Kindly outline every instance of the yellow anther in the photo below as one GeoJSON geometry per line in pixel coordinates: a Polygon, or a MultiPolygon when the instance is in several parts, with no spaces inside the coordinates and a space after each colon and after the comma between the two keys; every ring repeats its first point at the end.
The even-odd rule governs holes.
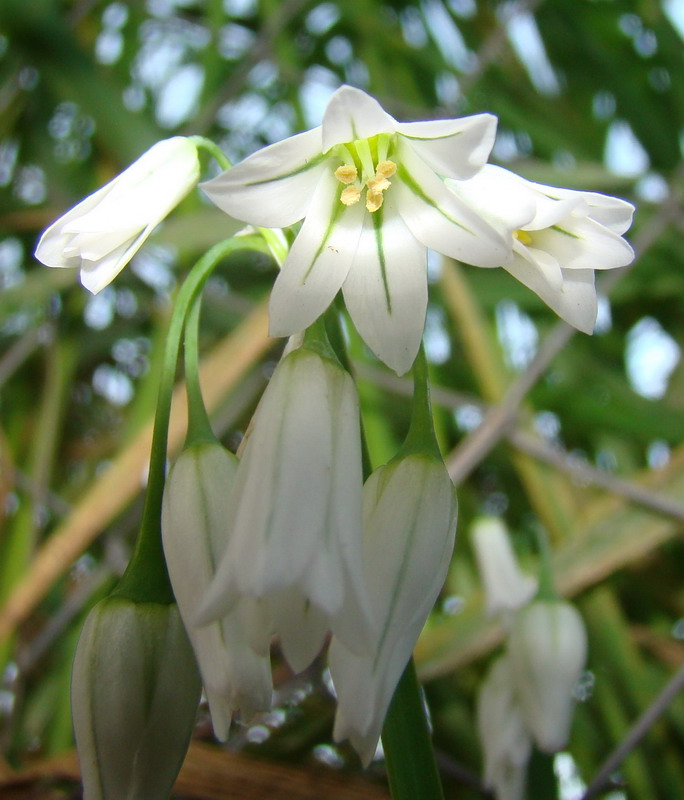
{"type": "Polygon", "coordinates": [[[366,195],[366,207],[369,212],[375,212],[383,205],[384,197],[383,192],[374,190],[369,188],[366,195]]]}
{"type": "Polygon", "coordinates": [[[519,229],[513,232],[513,236],[525,246],[530,246],[532,243],[532,237],[529,232],[519,229]]]}
{"type": "Polygon", "coordinates": [[[353,165],[341,165],[336,169],[334,174],[337,180],[346,185],[354,182],[357,177],[357,168],[353,165]]]}
{"type": "Polygon", "coordinates": [[[376,170],[376,178],[388,178],[392,176],[396,173],[397,169],[396,164],[392,161],[388,160],[387,161],[383,161],[378,164],[376,170]]]}
{"type": "Polygon", "coordinates": [[[380,177],[376,176],[370,179],[366,183],[367,188],[375,192],[382,192],[386,190],[391,184],[387,179],[380,177]]]}
{"type": "Polygon", "coordinates": [[[361,191],[359,187],[355,185],[349,185],[341,192],[340,200],[344,205],[349,206],[356,204],[360,200],[361,191]]]}

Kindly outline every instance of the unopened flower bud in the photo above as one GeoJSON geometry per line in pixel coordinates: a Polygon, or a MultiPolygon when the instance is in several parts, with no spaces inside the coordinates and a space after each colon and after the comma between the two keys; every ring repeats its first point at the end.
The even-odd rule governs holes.
{"type": "Polygon", "coordinates": [[[408,662],[422,628],[443,584],[450,561],[454,543],[457,509],[454,487],[443,463],[428,455],[414,454],[375,470],[366,482],[363,492],[364,566],[377,638],[364,654],[353,653],[337,636],[333,637],[329,653],[329,664],[338,699],[338,707],[334,730],[335,740],[349,738],[366,766],[375,752],[386,713],[398,682],[408,662]]]}
{"type": "Polygon", "coordinates": [[[525,793],[525,784],[527,765],[532,749],[532,739],[526,727],[516,696],[513,677],[509,658],[505,656],[500,658],[493,664],[480,688],[477,703],[477,726],[484,756],[484,785],[495,792],[497,800],[523,800],[525,793]]]}
{"type": "Polygon", "coordinates": [[[538,600],[520,612],[515,618],[508,641],[508,649],[518,697],[526,722],[541,750],[551,753],[561,750],[568,742],[574,704],[573,690],[585,665],[587,652],[587,637],[584,623],[578,611],[571,604],[558,600],[538,600]]]}
{"type": "Polygon", "coordinates": [[[201,687],[194,656],[176,606],[156,603],[139,603],[114,595],[103,600],[91,611],[82,630],[75,657],[72,680],[72,709],[76,740],[86,800],[167,800],[185,756],[194,725],[201,687]]]}
{"type": "Polygon", "coordinates": [[[477,520],[472,528],[472,542],[485,593],[487,612],[491,615],[515,611],[530,601],[535,594],[537,583],[535,579],[523,573],[518,566],[506,529],[501,520],[495,517],[484,517],[477,520]]]}
{"type": "Polygon", "coordinates": [[[237,468],[237,458],[217,443],[204,442],[186,448],[171,469],[165,485],[162,514],[162,532],[166,559],[172,584],[182,617],[198,660],[216,734],[222,740],[226,740],[233,711],[239,711],[243,719],[249,721],[255,712],[270,709],[272,689],[269,653],[270,630],[267,622],[262,621],[260,654],[254,651],[248,638],[248,628],[257,622],[258,610],[250,607],[257,601],[244,597],[222,618],[205,626],[196,626],[197,610],[227,544],[230,515],[230,492],[237,468]]]}

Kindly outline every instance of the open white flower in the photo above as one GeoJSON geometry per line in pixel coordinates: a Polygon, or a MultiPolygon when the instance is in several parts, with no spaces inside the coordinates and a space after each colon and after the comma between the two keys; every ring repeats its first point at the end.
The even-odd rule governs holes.
{"type": "Polygon", "coordinates": [[[321,126],[266,147],[202,187],[215,204],[235,218],[262,227],[286,227],[305,219],[273,288],[270,306],[270,328],[272,336],[292,335],[309,326],[328,306],[340,288],[357,329],[375,354],[398,373],[406,373],[415,358],[423,331],[427,302],[426,247],[477,266],[497,266],[510,258],[510,246],[503,237],[445,187],[442,177],[462,179],[472,177],[486,161],[495,137],[496,118],[486,113],[460,119],[400,123],[387,114],[372,96],[344,85],[330,99],[321,126]]]}
{"type": "Polygon", "coordinates": [[[461,199],[479,212],[504,235],[508,237],[513,249],[513,259],[500,265],[538,295],[563,319],[585,333],[593,333],[597,313],[597,303],[593,271],[626,266],[634,259],[634,252],[622,236],[631,223],[634,207],[628,202],[606,195],[547,186],[530,182],[507,170],[488,164],[473,177],[465,181],[446,180],[446,185],[461,199]]]}
{"type": "Polygon", "coordinates": [[[388,708],[398,682],[409,660],[419,635],[442,587],[449,565],[454,544],[457,510],[456,494],[447,470],[441,461],[423,454],[414,454],[374,470],[366,482],[363,492],[364,564],[377,638],[364,653],[355,653],[337,636],[333,637],[329,652],[329,666],[339,702],[333,731],[336,741],[348,737],[366,767],[373,757],[388,708]]]}
{"type": "Polygon", "coordinates": [[[233,711],[239,711],[243,720],[248,722],[255,712],[270,710],[272,689],[269,652],[270,630],[267,621],[262,620],[262,645],[258,653],[253,647],[254,636],[248,637],[248,628],[252,627],[259,610],[249,598],[244,598],[224,617],[206,626],[196,627],[196,614],[204,592],[212,580],[215,568],[227,545],[228,519],[230,512],[229,494],[237,469],[237,458],[217,443],[205,442],[186,448],[170,470],[165,484],[162,513],[162,531],[165,555],[171,581],[180,612],[198,661],[217,738],[226,741],[233,711]]]}
{"type": "Polygon", "coordinates": [[[36,258],[47,266],[79,268],[82,285],[93,293],[97,293],[110,283],[127,264],[156,227],[198,182],[200,171],[196,145],[186,137],[174,137],[157,143],[123,172],[106,185],[86,198],[51,225],[42,235],[35,252],[36,258]]]}
{"type": "Polygon", "coordinates": [[[231,496],[231,509],[226,518],[229,542],[200,610],[199,622],[214,620],[228,613],[242,597],[253,597],[267,610],[273,632],[279,635],[283,653],[295,672],[304,669],[319,652],[330,629],[353,648],[363,647],[370,637],[370,614],[363,581],[361,515],[362,474],[358,399],[352,377],[336,362],[305,346],[288,353],[277,367],[254,415],[239,463],[231,496]]]}

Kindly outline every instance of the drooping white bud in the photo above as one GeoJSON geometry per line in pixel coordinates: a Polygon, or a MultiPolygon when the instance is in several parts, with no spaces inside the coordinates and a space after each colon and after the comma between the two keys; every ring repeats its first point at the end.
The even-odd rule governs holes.
{"type": "Polygon", "coordinates": [[[80,268],[81,283],[93,293],[97,293],[110,283],[132,258],[155,228],[178,204],[198,182],[200,169],[196,145],[187,137],[174,137],[157,143],[124,171],[106,185],[86,198],[51,225],[42,235],[35,252],[36,258],[47,266],[80,268]]]}
{"type": "Polygon", "coordinates": [[[349,738],[366,766],[374,754],[387,710],[398,682],[408,662],[421,630],[444,582],[454,545],[457,505],[454,488],[442,461],[417,453],[375,470],[366,482],[363,493],[364,564],[377,638],[364,654],[355,653],[337,636],[333,637],[329,653],[329,666],[337,694],[338,704],[334,732],[335,740],[349,738]]]}
{"type": "Polygon", "coordinates": [[[562,749],[568,742],[574,704],[573,689],[586,663],[587,649],[587,637],[584,623],[578,611],[569,603],[558,600],[537,600],[516,615],[508,641],[508,650],[518,698],[527,725],[531,731],[539,748],[551,754],[562,749]]]}
{"type": "Polygon", "coordinates": [[[497,800],[523,800],[525,793],[526,771],[532,748],[532,741],[517,700],[509,657],[503,656],[492,665],[480,689],[477,702],[477,727],[484,755],[484,785],[495,792],[497,800]]]}
{"type": "Polygon", "coordinates": [[[304,345],[287,353],[276,369],[253,418],[240,459],[231,499],[229,542],[199,614],[200,623],[226,615],[241,597],[250,596],[264,605],[280,638],[284,654],[294,671],[301,671],[316,657],[330,629],[354,649],[362,648],[370,636],[370,614],[363,579],[361,522],[361,451],[357,393],[351,377],[337,362],[304,345]]]}
{"type": "Polygon", "coordinates": [[[270,709],[272,689],[269,653],[270,629],[268,620],[259,619],[259,609],[253,607],[256,601],[247,597],[239,599],[233,609],[219,620],[202,627],[196,625],[197,610],[226,546],[231,512],[230,493],[238,463],[236,457],[217,443],[205,442],[186,448],[171,469],[165,485],[162,513],[162,531],[165,555],[173,588],[181,614],[197,657],[210,708],[215,731],[220,740],[227,738],[232,712],[239,711],[243,720],[249,720],[255,712],[270,709]],[[261,644],[258,654],[253,647],[254,628],[261,629],[261,644]]]}
{"type": "Polygon", "coordinates": [[[537,583],[534,578],[523,573],[519,567],[513,551],[507,531],[502,521],[496,517],[482,517],[475,522],[471,531],[471,539],[485,592],[487,613],[493,615],[500,613],[507,614],[520,608],[530,601],[536,592],[537,583]]]}
{"type": "Polygon", "coordinates": [[[72,681],[72,709],[76,740],[86,800],[167,800],[186,753],[194,725],[201,687],[194,656],[176,606],[153,603],[141,603],[115,596],[102,600],[90,613],[82,630],[75,657],[72,681]]]}

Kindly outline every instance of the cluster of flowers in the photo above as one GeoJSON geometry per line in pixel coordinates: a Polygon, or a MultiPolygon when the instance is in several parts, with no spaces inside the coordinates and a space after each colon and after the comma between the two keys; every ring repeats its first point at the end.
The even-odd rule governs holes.
{"type": "MultiPolygon", "coordinates": [[[[288,663],[298,672],[311,663],[330,634],[329,664],[338,699],[335,738],[349,738],[366,765],[372,758],[392,694],[445,577],[453,546],[457,506],[451,481],[423,419],[398,455],[362,482],[358,400],[353,380],[337,359],[317,321],[341,289],[350,318],[374,354],[399,375],[409,371],[419,351],[427,307],[427,248],[477,267],[504,267],[572,325],[591,333],[596,319],[595,269],[619,267],[630,263],[634,253],[622,236],[631,221],[633,206],[615,198],[534,184],[486,162],[495,138],[496,118],[486,113],[455,120],[398,123],[364,92],[345,85],[332,95],[320,126],[263,149],[202,186],[211,200],[234,218],[259,227],[283,229],[303,220],[271,290],[270,333],[292,337],[257,409],[238,458],[213,441],[195,443],[183,453],[168,475],[163,507],[164,546],[175,595],[199,664],[218,737],[226,737],[233,711],[245,718],[271,705],[270,640],[277,634],[288,663]]],[[[35,255],[48,266],[80,267],[83,284],[96,293],[118,274],[154,228],[199,180],[198,140],[177,137],[157,144],[119,177],[71,210],[44,233],[35,255]]],[[[165,652],[176,633],[157,639],[143,632],[129,649],[144,661],[154,649],[165,652]]],[[[497,787],[499,770],[514,757],[505,749],[488,761],[489,783],[497,787]]],[[[528,617],[555,615],[533,605],[514,623],[523,641],[528,617]]],[[[514,668],[498,665],[488,684],[498,686],[514,668]]],[[[75,709],[76,725],[93,726],[89,710],[75,709]]],[[[528,714],[527,725],[542,747],[545,741],[528,714]]],[[[525,692],[516,684],[515,703],[526,709],[525,692]]],[[[81,662],[93,662],[91,644],[85,643],[81,662]]],[[[516,662],[513,633],[506,663],[516,662]]],[[[78,667],[86,684],[92,671],[78,667]]]]}
{"type": "Polygon", "coordinates": [[[455,491],[439,454],[411,449],[377,470],[363,484],[358,399],[353,380],[319,339],[290,344],[268,385],[246,435],[239,460],[216,442],[200,443],[185,450],[171,470],[165,490],[162,526],[166,557],[176,597],[198,659],[217,735],[224,739],[233,710],[246,720],[256,711],[270,709],[271,691],[269,648],[272,635],[278,635],[283,654],[296,673],[310,665],[330,632],[329,666],[338,699],[335,738],[349,737],[366,765],[373,757],[390,699],[443,582],[453,548],[456,519],[455,491]]]}
{"type": "Polygon", "coordinates": [[[484,752],[484,784],[496,794],[497,800],[521,800],[525,797],[526,773],[533,743],[543,752],[556,753],[565,747],[569,739],[574,701],[573,691],[585,665],[587,653],[587,635],[581,616],[573,606],[552,595],[537,594],[537,581],[520,570],[503,523],[498,518],[483,518],[473,526],[472,539],[485,591],[488,614],[500,616],[507,633],[505,652],[494,661],[480,689],[477,711],[478,729],[484,752]]]}
{"type": "MultiPolygon", "coordinates": [[[[496,117],[486,113],[458,119],[400,123],[387,114],[372,96],[345,85],[332,94],[320,126],[264,148],[202,186],[212,201],[235,219],[266,228],[283,228],[304,220],[270,294],[270,329],[273,336],[297,335],[321,315],[341,288],[347,309],[364,340],[380,359],[400,374],[410,369],[421,341],[427,305],[426,248],[478,267],[503,267],[542,298],[562,318],[584,332],[591,333],[598,313],[593,271],[629,265],[635,254],[622,236],[631,223],[633,205],[603,194],[546,186],[524,180],[510,171],[486,163],[495,139],[496,117]]],[[[117,275],[157,224],[197,182],[199,171],[194,141],[178,137],[157,144],[123,174],[70,211],[45,232],[35,254],[47,266],[80,266],[84,286],[97,292],[117,275]]]]}

